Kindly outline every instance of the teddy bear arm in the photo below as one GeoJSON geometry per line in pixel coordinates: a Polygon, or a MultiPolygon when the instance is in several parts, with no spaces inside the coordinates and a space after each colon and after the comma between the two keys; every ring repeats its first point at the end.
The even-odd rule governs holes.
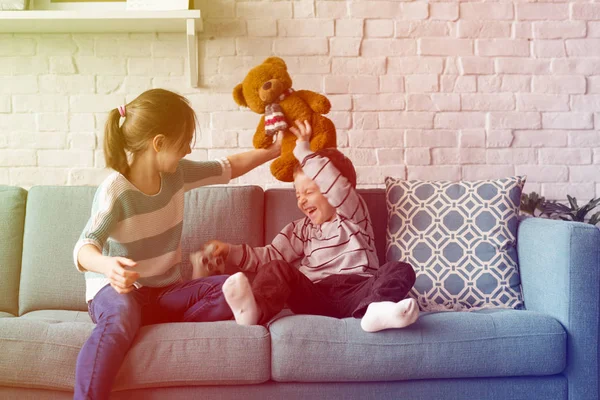
{"type": "Polygon", "coordinates": [[[312,91],[306,90],[300,90],[296,92],[299,97],[306,102],[313,111],[319,114],[326,114],[330,111],[331,107],[330,102],[327,97],[312,91]]]}

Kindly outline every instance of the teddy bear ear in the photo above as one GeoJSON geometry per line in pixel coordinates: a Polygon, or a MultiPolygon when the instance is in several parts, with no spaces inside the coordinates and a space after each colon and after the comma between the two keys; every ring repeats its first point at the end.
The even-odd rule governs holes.
{"type": "Polygon", "coordinates": [[[266,59],[265,58],[264,64],[273,64],[283,68],[287,70],[287,66],[285,62],[282,58],[276,57],[270,57],[266,59]]]}
{"type": "Polygon", "coordinates": [[[243,94],[243,86],[240,82],[240,84],[236,85],[233,91],[233,97],[235,102],[239,105],[244,107],[248,107],[246,100],[243,94]]]}

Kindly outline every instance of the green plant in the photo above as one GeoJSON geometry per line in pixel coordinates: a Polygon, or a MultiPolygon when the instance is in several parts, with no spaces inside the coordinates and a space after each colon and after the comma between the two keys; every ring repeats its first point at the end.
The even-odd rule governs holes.
{"type": "Polygon", "coordinates": [[[531,192],[530,194],[522,193],[520,206],[520,210],[525,213],[535,216],[539,216],[543,215],[543,205],[546,201],[544,196],[540,196],[535,192],[531,192]],[[538,215],[536,215],[536,209],[540,212],[538,215]]]}
{"type": "Polygon", "coordinates": [[[535,192],[528,193],[530,194],[523,193],[521,197],[521,203],[520,210],[524,213],[537,217],[544,217],[569,221],[586,222],[593,225],[600,223],[600,210],[587,219],[588,214],[600,205],[600,198],[593,198],[581,207],[579,206],[576,198],[567,195],[568,205],[555,201],[549,201],[535,192]]]}

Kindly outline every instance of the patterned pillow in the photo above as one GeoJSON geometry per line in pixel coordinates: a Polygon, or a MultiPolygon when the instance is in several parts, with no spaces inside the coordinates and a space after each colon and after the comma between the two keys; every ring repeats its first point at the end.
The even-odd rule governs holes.
{"type": "Polygon", "coordinates": [[[493,307],[504,308],[523,308],[523,304],[516,252],[516,238],[521,192],[525,181],[525,177],[512,177],[503,179],[467,182],[400,180],[389,177],[385,179],[388,216],[386,254],[387,261],[403,261],[412,265],[418,278],[409,295],[417,299],[422,310],[452,309],[457,310],[493,307]]]}

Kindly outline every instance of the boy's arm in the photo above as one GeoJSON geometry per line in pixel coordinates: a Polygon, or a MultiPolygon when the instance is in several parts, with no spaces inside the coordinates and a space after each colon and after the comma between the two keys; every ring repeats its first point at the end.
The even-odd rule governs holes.
{"type": "Polygon", "coordinates": [[[255,272],[259,266],[274,260],[282,260],[291,263],[303,257],[304,253],[303,249],[305,240],[302,235],[302,219],[289,224],[273,239],[272,243],[264,247],[251,247],[247,244],[237,245],[230,245],[227,262],[232,264],[241,270],[255,272]]]}
{"type": "Polygon", "coordinates": [[[309,142],[298,140],[294,150],[294,154],[301,164],[302,171],[317,184],[321,192],[327,199],[330,204],[336,209],[336,213],[357,223],[361,223],[367,218],[368,214],[364,202],[362,202],[359,195],[348,180],[344,177],[328,158],[322,157],[311,151],[309,146],[309,142]]]}

